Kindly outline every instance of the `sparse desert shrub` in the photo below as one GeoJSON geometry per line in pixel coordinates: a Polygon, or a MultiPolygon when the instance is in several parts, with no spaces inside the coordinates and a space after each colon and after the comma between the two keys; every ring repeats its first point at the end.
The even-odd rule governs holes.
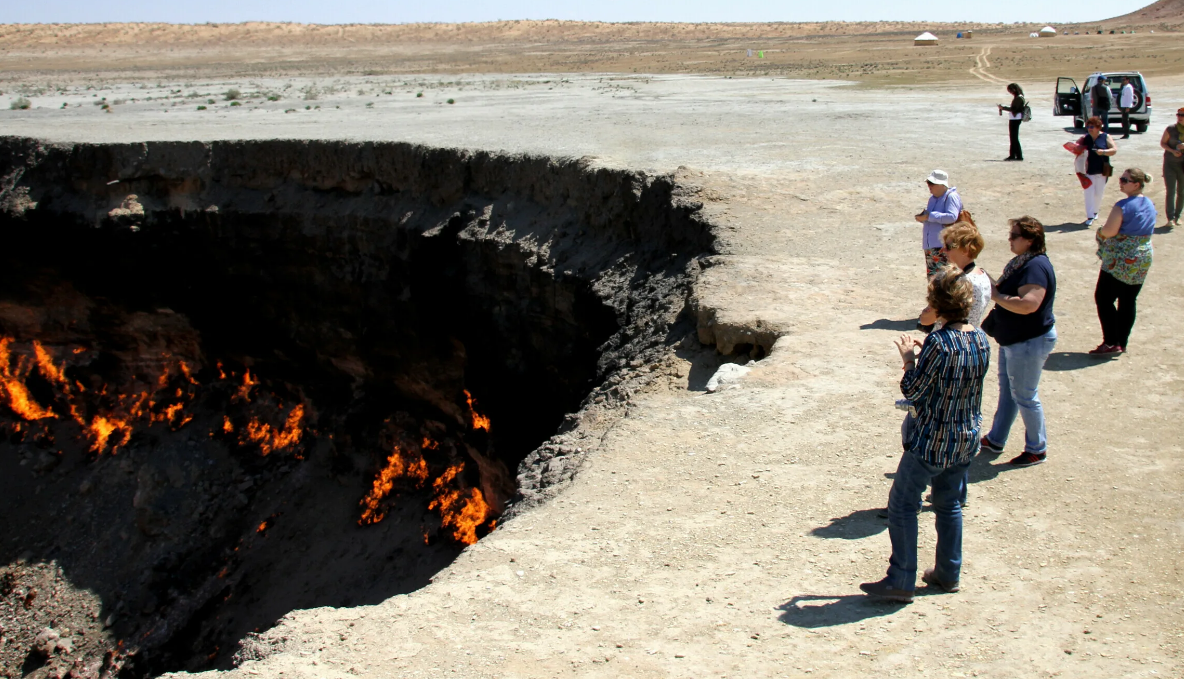
{"type": "Polygon", "coordinates": [[[112,105],[123,105],[127,103],[127,99],[117,99],[113,100],[112,105]]]}
{"type": "Polygon", "coordinates": [[[198,111],[202,111],[207,110],[207,106],[203,105],[198,105],[197,108],[198,111]]]}
{"type": "Polygon", "coordinates": [[[296,109],[294,108],[289,108],[284,111],[285,113],[289,113],[296,112],[296,109]]]}
{"type": "Polygon", "coordinates": [[[10,103],[10,110],[25,110],[31,108],[31,101],[24,97],[19,97],[10,103]]]}
{"type": "Polygon", "coordinates": [[[318,99],[319,94],[316,87],[314,85],[310,85],[302,89],[303,95],[303,100],[309,101],[318,99]]]}
{"type": "Polygon", "coordinates": [[[422,98],[423,96],[423,92],[418,92],[416,95],[417,98],[422,98]]]}
{"type": "Polygon", "coordinates": [[[455,104],[455,100],[453,98],[449,98],[447,101],[447,104],[451,104],[449,105],[455,104]]]}
{"type": "Polygon", "coordinates": [[[206,105],[212,105],[216,102],[215,101],[214,99],[207,99],[206,103],[208,104],[206,105]]]}
{"type": "Polygon", "coordinates": [[[241,106],[241,102],[237,101],[232,101],[230,104],[231,107],[241,106]]]}
{"type": "Polygon", "coordinates": [[[226,91],[225,96],[226,101],[233,101],[241,97],[241,92],[237,89],[231,88],[226,91]]]}
{"type": "Polygon", "coordinates": [[[367,108],[371,108],[374,106],[374,102],[367,102],[366,106],[367,108]]]}
{"type": "Polygon", "coordinates": [[[279,101],[281,97],[277,94],[270,94],[267,96],[267,100],[270,101],[274,102],[275,101],[279,101]]]}

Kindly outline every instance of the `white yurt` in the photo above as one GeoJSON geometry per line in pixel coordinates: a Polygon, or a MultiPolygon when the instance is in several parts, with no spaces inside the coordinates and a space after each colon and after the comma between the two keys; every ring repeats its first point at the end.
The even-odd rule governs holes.
{"type": "Polygon", "coordinates": [[[914,46],[936,46],[938,43],[938,38],[933,34],[929,32],[924,32],[916,37],[914,40],[914,46]]]}
{"type": "Polygon", "coordinates": [[[1039,31],[1040,37],[1054,37],[1058,35],[1056,29],[1050,26],[1046,26],[1039,31]]]}

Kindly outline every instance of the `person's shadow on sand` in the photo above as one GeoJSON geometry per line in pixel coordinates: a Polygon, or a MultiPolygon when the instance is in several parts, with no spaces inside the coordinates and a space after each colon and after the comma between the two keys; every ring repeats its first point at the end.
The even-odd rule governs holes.
{"type": "Polygon", "coordinates": [[[879,330],[908,331],[915,330],[917,326],[917,319],[898,320],[881,319],[859,326],[861,330],[877,329],[879,330]]]}
{"type": "Polygon", "coordinates": [[[1061,224],[1044,226],[1045,233],[1054,232],[1071,233],[1094,228],[1079,222],[1066,222],[1061,224]]]}
{"type": "Polygon", "coordinates": [[[860,509],[845,516],[832,518],[830,525],[814,528],[809,532],[812,536],[830,539],[836,538],[849,540],[860,539],[883,532],[886,528],[886,524],[876,516],[881,509],[860,509]]]}
{"type": "MultiPolygon", "coordinates": [[[[861,594],[849,595],[798,595],[777,607],[781,612],[777,619],[788,625],[807,629],[847,624],[871,618],[887,616],[900,610],[907,604],[875,600],[861,594]]],[[[919,588],[917,594],[924,593],[919,588]]]]}

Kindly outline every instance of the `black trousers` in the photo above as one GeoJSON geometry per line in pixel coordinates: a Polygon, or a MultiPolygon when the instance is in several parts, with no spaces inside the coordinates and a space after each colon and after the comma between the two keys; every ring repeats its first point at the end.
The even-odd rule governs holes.
{"type": "Polygon", "coordinates": [[[1123,133],[1124,136],[1129,136],[1130,128],[1130,108],[1120,108],[1122,121],[1123,133]]]}
{"type": "Polygon", "coordinates": [[[1110,112],[1107,108],[1107,110],[1094,110],[1093,115],[1098,117],[1102,120],[1103,127],[1102,131],[1109,134],[1109,118],[1110,112]]]}
{"type": "Polygon", "coordinates": [[[1130,333],[1136,317],[1136,299],[1143,285],[1132,285],[1124,283],[1105,271],[1100,271],[1095,293],[1095,302],[1103,333],[1103,340],[1105,344],[1127,347],[1130,333]]]}
{"type": "Polygon", "coordinates": [[[1009,158],[1018,160],[1022,160],[1023,156],[1019,138],[1019,131],[1022,120],[1014,119],[1016,120],[1009,120],[1010,153],[1009,158]]]}

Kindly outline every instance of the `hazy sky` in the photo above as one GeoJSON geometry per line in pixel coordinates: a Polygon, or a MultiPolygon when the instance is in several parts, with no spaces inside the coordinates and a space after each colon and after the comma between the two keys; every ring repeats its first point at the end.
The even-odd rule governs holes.
{"type": "Polygon", "coordinates": [[[257,0],[34,0],[5,0],[0,7],[0,23],[84,22],[125,21],[191,23],[263,20],[314,23],[356,23],[465,22],[504,19],[566,19],[616,21],[673,21],[734,22],[743,21],[886,20],[1012,22],[1070,22],[1098,20],[1128,13],[1148,4],[1151,0],[948,0],[944,2],[913,0],[836,0],[829,2],[794,0],[777,2],[769,0],[612,0],[549,2],[538,0],[388,0],[288,0],[280,3],[257,0]]]}

